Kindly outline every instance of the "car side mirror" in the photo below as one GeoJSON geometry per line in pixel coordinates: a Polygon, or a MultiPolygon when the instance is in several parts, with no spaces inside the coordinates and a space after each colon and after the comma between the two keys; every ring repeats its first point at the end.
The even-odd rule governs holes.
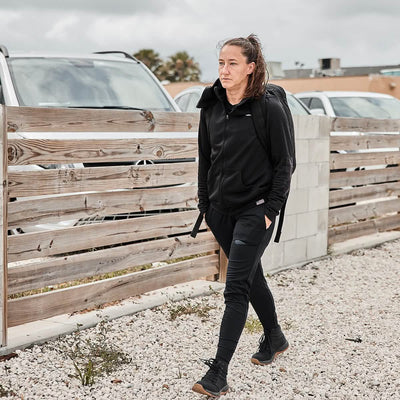
{"type": "Polygon", "coordinates": [[[314,115],[326,115],[325,110],[321,108],[316,108],[314,109],[310,109],[311,114],[314,115]]]}

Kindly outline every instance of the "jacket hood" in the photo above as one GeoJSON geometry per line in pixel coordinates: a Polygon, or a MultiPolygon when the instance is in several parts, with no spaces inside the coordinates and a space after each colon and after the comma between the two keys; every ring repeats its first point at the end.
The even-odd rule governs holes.
{"type": "Polygon", "coordinates": [[[213,85],[205,88],[199,101],[196,107],[199,108],[206,108],[215,103],[217,99],[223,100],[226,96],[226,91],[223,87],[219,79],[219,77],[214,83],[213,85]]]}

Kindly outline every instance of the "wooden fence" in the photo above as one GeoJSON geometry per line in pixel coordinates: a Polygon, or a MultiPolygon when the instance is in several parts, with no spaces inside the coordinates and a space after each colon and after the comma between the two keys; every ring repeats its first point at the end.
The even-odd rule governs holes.
{"type": "Polygon", "coordinates": [[[333,134],[330,139],[330,165],[331,171],[330,180],[328,244],[331,244],[362,236],[400,228],[400,134],[400,120],[382,120],[343,118],[337,118],[332,120],[332,128],[333,134]],[[362,133],[354,136],[355,132],[362,133]]]}
{"type": "Polygon", "coordinates": [[[1,129],[0,154],[2,188],[1,192],[0,289],[0,337],[2,345],[6,344],[8,327],[100,305],[171,285],[217,274],[220,268],[219,246],[204,224],[195,240],[189,234],[197,216],[197,162],[197,137],[183,132],[197,132],[198,114],[107,110],[40,109],[2,106],[0,116],[1,129]],[[137,139],[86,139],[87,132],[121,132],[146,132],[137,139]],[[72,168],[38,169],[37,167],[58,164],[85,163],[85,168],[72,168]],[[32,138],[11,139],[11,132],[41,132],[32,138]],[[132,165],[135,160],[158,160],[163,162],[146,165],[132,165]],[[170,264],[142,270],[143,266],[164,260],[170,264]],[[59,229],[37,230],[38,225],[51,224],[59,229]],[[19,170],[14,166],[37,166],[35,170],[19,170]],[[79,221],[72,226],[60,227],[64,221],[79,221]],[[124,271],[121,275],[106,279],[107,274],[124,271]],[[75,282],[64,288],[53,287],[66,282],[75,282]],[[128,213],[138,213],[134,218],[122,218],[128,213]],[[182,132],[179,139],[167,132],[182,132]],[[81,281],[90,277],[98,277],[86,284],[81,281]],[[47,292],[37,293],[40,288],[47,288],[47,292]],[[102,163],[102,166],[94,166],[87,163],[102,163]],[[9,232],[21,232],[14,235],[9,232]]]}

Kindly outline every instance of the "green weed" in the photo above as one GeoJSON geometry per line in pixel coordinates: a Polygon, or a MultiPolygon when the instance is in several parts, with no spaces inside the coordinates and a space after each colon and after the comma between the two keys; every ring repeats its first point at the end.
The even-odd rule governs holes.
{"type": "Polygon", "coordinates": [[[263,327],[259,320],[256,318],[252,316],[248,316],[245,326],[246,331],[250,333],[251,334],[262,333],[263,331],[263,327]]]}
{"type": "Polygon", "coordinates": [[[75,373],[69,376],[79,379],[83,386],[92,385],[97,377],[110,374],[123,364],[127,364],[132,361],[126,354],[114,345],[107,338],[106,329],[106,321],[104,320],[97,325],[98,331],[94,338],[83,339],[81,330],[78,328],[77,332],[74,334],[72,343],[66,343],[59,348],[53,349],[70,359],[74,365],[75,373]]]}

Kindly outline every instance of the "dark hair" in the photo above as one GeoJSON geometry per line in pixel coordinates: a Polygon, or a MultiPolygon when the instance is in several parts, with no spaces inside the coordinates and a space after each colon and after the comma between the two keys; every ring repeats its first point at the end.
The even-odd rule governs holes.
{"type": "Polygon", "coordinates": [[[265,91],[266,79],[266,74],[268,74],[266,62],[263,55],[260,41],[255,34],[251,34],[246,38],[240,37],[227,40],[220,46],[220,50],[227,45],[240,47],[242,53],[247,59],[247,63],[255,62],[255,68],[248,78],[248,84],[243,97],[259,97],[263,95],[265,91]]]}

